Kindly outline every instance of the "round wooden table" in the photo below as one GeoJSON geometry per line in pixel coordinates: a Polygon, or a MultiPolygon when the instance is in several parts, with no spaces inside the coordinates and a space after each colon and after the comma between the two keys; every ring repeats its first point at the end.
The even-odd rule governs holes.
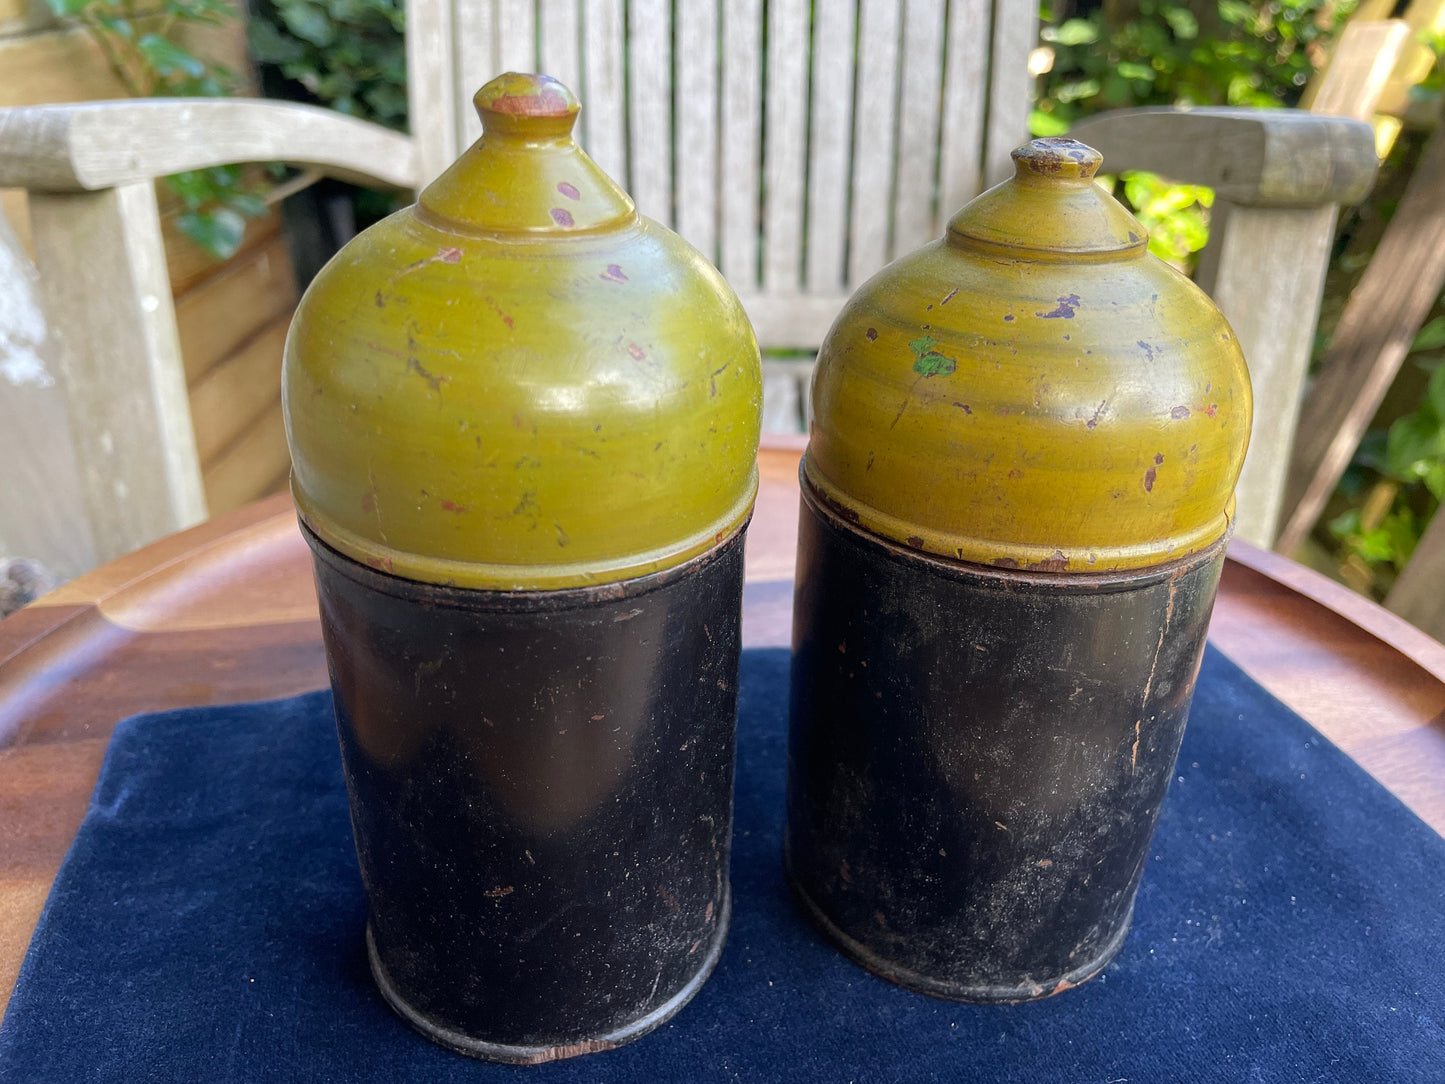
{"type": "MultiPolygon", "coordinates": [[[[0,1008],[7,1000],[54,876],[86,809],[111,730],[118,720],[143,711],[281,697],[320,687],[327,681],[308,551],[299,534],[288,497],[275,497],[178,534],[103,566],[0,622],[0,1008]]],[[[1262,685],[1323,732],[1433,827],[1445,835],[1445,647],[1367,600],[1277,555],[1236,542],[1231,547],[1211,627],[1211,640],[1262,685]]],[[[750,646],[787,644],[797,517],[799,440],[771,442],[758,457],[763,483],[748,540],[744,640],[750,646]]]]}

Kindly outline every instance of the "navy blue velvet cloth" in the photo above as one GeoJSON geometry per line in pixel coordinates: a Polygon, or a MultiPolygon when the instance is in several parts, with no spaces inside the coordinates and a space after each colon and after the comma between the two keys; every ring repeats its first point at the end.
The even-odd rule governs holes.
{"type": "Polygon", "coordinates": [[[1217,654],[1210,653],[1126,945],[1098,979],[1051,1000],[1017,1006],[968,1006],[928,998],[878,980],[837,956],[792,906],[779,860],[785,754],[786,651],[746,652],[742,671],[732,931],[719,967],[696,1000],[660,1030],[622,1049],[531,1069],[491,1065],[451,1054],[408,1030],[373,990],[363,953],[364,900],[352,848],[328,693],[275,702],[135,717],[118,727],[88,815],[54,888],[0,1033],[0,1078],[7,1082],[128,1081],[804,1081],[1445,1081],[1445,843],[1326,741],[1217,654]]]}

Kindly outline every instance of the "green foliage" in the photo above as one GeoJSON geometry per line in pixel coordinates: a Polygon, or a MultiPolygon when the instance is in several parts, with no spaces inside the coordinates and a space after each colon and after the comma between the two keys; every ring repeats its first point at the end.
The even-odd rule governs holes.
{"type": "Polygon", "coordinates": [[[1194,254],[1203,248],[1208,238],[1209,212],[1214,200],[1213,190],[1203,186],[1173,184],[1152,173],[1136,171],[1121,175],[1120,182],[1113,183],[1113,191],[1131,206],[1137,218],[1149,231],[1149,252],[1181,268],[1188,266],[1194,254]]]}
{"type": "MultiPolygon", "coordinates": [[[[1100,8],[1075,18],[1054,19],[1053,8],[1069,0],[1043,0],[1044,44],[1053,55],[1029,123],[1034,135],[1063,135],[1077,119],[1101,111],[1129,106],[1178,104],[1268,107],[1294,104],[1313,70],[1323,61],[1324,46],[1358,5],[1352,0],[1105,0],[1100,8]]],[[[1433,318],[1422,327],[1411,346],[1409,374],[1430,373],[1421,402],[1392,422],[1368,434],[1336,494],[1327,528],[1336,545],[1334,560],[1339,574],[1356,589],[1382,597],[1413,552],[1425,525],[1445,498],[1445,318],[1443,297],[1433,318]]],[[[1129,174],[1109,182],[1150,231],[1150,251],[1184,268],[1205,242],[1212,192],[1170,184],[1153,175],[1129,174]]],[[[1445,91],[1445,64],[1440,63],[1411,93],[1417,99],[1438,100],[1445,91]]],[[[1427,33],[1421,38],[1440,57],[1445,56],[1445,34],[1427,33]]],[[[1387,220],[1394,208],[1383,195],[1373,205],[1375,213],[1387,220]]]]}
{"type": "MultiPolygon", "coordinates": [[[[236,9],[226,0],[166,0],[158,15],[142,18],[133,0],[46,0],[57,17],[80,24],[96,42],[114,73],[134,97],[217,97],[233,93],[237,83],[233,73],[192,53],[181,41],[181,32],[188,24],[220,25],[237,17],[236,9]]],[[[176,223],[182,232],[219,261],[229,258],[240,246],[247,218],[264,214],[265,204],[247,187],[239,170],[228,168],[180,174],[166,178],[166,184],[184,204],[176,223]]]]}
{"type": "Polygon", "coordinates": [[[400,0],[270,0],[269,7],[249,22],[251,53],[259,63],[273,65],[288,79],[299,85],[310,99],[345,113],[403,130],[407,123],[407,106],[404,40],[405,12],[400,0]]]}
{"type": "MultiPolygon", "coordinates": [[[[1402,374],[1408,388],[1422,370],[1429,374],[1418,407],[1367,433],[1335,495],[1335,507],[1345,504],[1345,510],[1330,520],[1326,528],[1337,544],[1336,556],[1343,577],[1360,591],[1382,598],[1415,549],[1422,532],[1445,501],[1445,313],[1444,295],[1435,302],[1434,317],[1426,321],[1413,338],[1402,374]]],[[[1436,63],[1430,75],[1410,91],[1417,100],[1438,100],[1445,87],[1445,35],[1426,33],[1420,39],[1435,52],[1436,63]]],[[[1388,220],[1395,208],[1392,204],[1381,208],[1382,216],[1388,220]]],[[[1399,146],[1390,164],[1399,166],[1399,146]]]]}
{"type": "Polygon", "coordinates": [[[1386,433],[1383,462],[1378,465],[1382,473],[1402,483],[1422,483],[1437,504],[1445,499],[1445,365],[1437,365],[1429,379],[1425,398],[1414,412],[1398,419],[1390,425],[1386,433]]]}
{"type": "MultiPolygon", "coordinates": [[[[1034,136],[1063,135],[1075,120],[1100,111],[1128,106],[1186,104],[1198,105],[1277,106],[1294,102],[1317,63],[1322,45],[1355,6],[1354,0],[1272,0],[1268,2],[1152,0],[1108,4],[1083,16],[1055,21],[1051,0],[1044,0],[1041,11],[1045,48],[1052,52],[1052,66],[1041,83],[1038,103],[1029,120],[1034,136]]],[[[1212,191],[1198,186],[1173,186],[1151,174],[1127,174],[1114,193],[1127,201],[1150,232],[1150,251],[1186,270],[1207,238],[1212,191]]]]}
{"type": "MultiPolygon", "coordinates": [[[[1401,572],[1412,554],[1423,529],[1409,505],[1394,507],[1377,521],[1365,523],[1363,508],[1352,508],[1329,522],[1330,534],[1339,541],[1347,552],[1378,574],[1378,566],[1387,565],[1392,573],[1401,572]]],[[[1387,492],[1391,499],[1398,495],[1392,490],[1387,492]]]]}
{"type": "Polygon", "coordinates": [[[1415,99],[1433,102],[1437,102],[1445,90],[1445,67],[1441,63],[1441,58],[1445,56],[1445,31],[1436,31],[1428,29],[1420,32],[1419,39],[1435,56],[1436,62],[1432,70],[1421,82],[1410,89],[1410,96],[1415,99]]]}
{"type": "MultiPolygon", "coordinates": [[[[1359,589],[1381,597],[1412,554],[1424,528],[1445,499],[1445,362],[1438,357],[1418,364],[1431,369],[1423,399],[1414,411],[1397,419],[1385,429],[1372,430],[1363,441],[1336,497],[1343,497],[1347,507],[1327,524],[1329,533],[1338,544],[1342,573],[1359,589]]],[[[1445,346],[1445,317],[1429,322],[1415,339],[1416,349],[1436,351],[1445,346]]]]}
{"type": "MultiPolygon", "coordinates": [[[[1319,49],[1355,7],[1354,0],[1274,0],[1251,3],[1221,0],[1216,4],[1170,0],[1139,0],[1130,4],[1108,4],[1086,16],[1045,27],[1042,37],[1055,54],[1049,92],[1038,109],[1067,123],[1091,113],[1130,105],[1165,104],[1276,106],[1295,102],[1319,60],[1319,49]]],[[[1042,7],[1045,21],[1051,21],[1048,0],[1042,7]]]]}

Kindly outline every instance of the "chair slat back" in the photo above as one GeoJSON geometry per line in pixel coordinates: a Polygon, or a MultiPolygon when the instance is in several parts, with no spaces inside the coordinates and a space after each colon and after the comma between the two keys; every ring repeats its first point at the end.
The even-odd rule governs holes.
{"type": "Polygon", "coordinates": [[[629,190],[643,213],[676,229],[720,268],[745,301],[764,346],[816,347],[846,295],[888,261],[940,235],[948,216],[985,186],[1007,174],[1009,150],[1025,138],[1029,95],[1027,60],[1037,30],[1034,4],[965,0],[465,0],[411,0],[413,113],[426,177],[434,176],[480,133],[469,98],[487,79],[504,70],[543,70],[575,88],[583,104],[577,138],[598,163],[629,190]],[[450,27],[450,49],[438,48],[431,24],[450,27]]]}

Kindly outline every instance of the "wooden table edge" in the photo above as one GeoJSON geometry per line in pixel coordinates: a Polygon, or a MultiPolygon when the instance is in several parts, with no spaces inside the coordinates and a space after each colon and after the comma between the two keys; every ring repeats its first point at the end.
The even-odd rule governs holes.
{"type": "Polygon", "coordinates": [[[1274,552],[1262,549],[1241,539],[1232,539],[1228,549],[1227,560],[1261,575],[1337,615],[1374,637],[1392,650],[1409,659],[1440,682],[1445,683],[1445,645],[1382,606],[1318,572],[1274,552]]]}

